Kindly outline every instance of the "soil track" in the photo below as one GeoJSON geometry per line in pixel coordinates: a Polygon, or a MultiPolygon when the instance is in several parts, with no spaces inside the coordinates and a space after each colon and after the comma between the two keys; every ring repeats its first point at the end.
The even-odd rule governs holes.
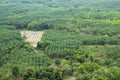
{"type": "Polygon", "coordinates": [[[21,36],[26,38],[26,41],[30,42],[33,47],[37,47],[38,40],[39,41],[40,41],[42,37],[43,33],[43,31],[21,31],[20,34],[21,32],[21,36]]]}

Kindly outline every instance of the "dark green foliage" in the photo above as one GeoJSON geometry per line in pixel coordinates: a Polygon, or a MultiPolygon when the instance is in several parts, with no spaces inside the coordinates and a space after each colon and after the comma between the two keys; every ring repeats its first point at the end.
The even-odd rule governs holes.
{"type": "Polygon", "coordinates": [[[61,64],[61,60],[57,59],[54,61],[55,65],[59,66],[61,64]]]}
{"type": "Polygon", "coordinates": [[[53,67],[54,68],[50,67],[46,68],[48,67],[44,68],[40,68],[35,74],[35,76],[38,80],[39,79],[45,80],[43,79],[48,80],[57,80],[55,79],[59,80],[62,80],[62,74],[61,70],[53,67]]]}
{"type": "Polygon", "coordinates": [[[76,79],[77,80],[120,80],[120,0],[0,0],[0,80],[72,80],[76,79]],[[45,32],[44,33],[41,41],[38,41],[37,48],[33,48],[29,43],[24,40],[26,39],[21,38],[20,31],[22,30],[33,30],[37,31],[41,30],[45,32]]]}
{"type": "Polygon", "coordinates": [[[14,68],[13,66],[12,74],[14,77],[18,77],[19,73],[19,69],[16,65],[14,68]]]}
{"type": "Polygon", "coordinates": [[[35,23],[37,24],[32,23],[34,24],[31,23],[29,24],[28,29],[33,30],[41,30],[52,29],[54,27],[50,24],[46,24],[48,23],[46,22],[42,23],[37,23],[39,24],[35,23]]]}
{"type": "Polygon", "coordinates": [[[33,77],[34,74],[32,69],[27,69],[26,73],[24,75],[23,80],[27,80],[32,77],[33,77]]]}

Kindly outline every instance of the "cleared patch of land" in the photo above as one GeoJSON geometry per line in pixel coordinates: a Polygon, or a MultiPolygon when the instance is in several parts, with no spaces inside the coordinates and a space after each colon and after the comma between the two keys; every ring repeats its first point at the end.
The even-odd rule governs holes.
{"type": "Polygon", "coordinates": [[[37,47],[38,40],[39,41],[40,41],[42,37],[43,33],[43,31],[21,31],[20,34],[21,32],[21,36],[26,38],[26,41],[30,42],[33,47],[37,47]]]}

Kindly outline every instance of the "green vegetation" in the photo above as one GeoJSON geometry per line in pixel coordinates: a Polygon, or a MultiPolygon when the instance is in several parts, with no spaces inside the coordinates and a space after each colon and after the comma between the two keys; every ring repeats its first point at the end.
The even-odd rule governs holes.
{"type": "Polygon", "coordinates": [[[120,0],[15,0],[0,0],[0,80],[120,80],[120,63],[119,65],[120,59],[120,0]],[[26,42],[25,38],[21,36],[20,31],[25,31],[23,30],[44,31],[43,35],[42,40],[39,41],[36,48],[32,47],[29,42],[26,42]]]}
{"type": "Polygon", "coordinates": [[[46,55],[42,54],[36,53],[32,47],[31,48],[29,44],[25,42],[25,40],[21,38],[20,33],[18,31],[10,30],[0,30],[0,57],[0,79],[3,80],[13,79],[14,80],[14,78],[21,78],[19,77],[24,76],[25,73],[23,73],[26,69],[30,67],[31,68],[36,68],[38,65],[38,67],[43,66],[41,67],[46,66],[47,66],[51,64],[51,61],[46,55]]]}

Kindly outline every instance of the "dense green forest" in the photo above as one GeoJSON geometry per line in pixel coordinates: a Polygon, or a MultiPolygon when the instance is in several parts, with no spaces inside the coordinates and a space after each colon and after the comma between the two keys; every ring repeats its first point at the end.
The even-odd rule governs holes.
{"type": "Polygon", "coordinates": [[[120,80],[120,0],[0,0],[0,80],[120,80]],[[22,31],[42,31],[44,32],[41,40],[37,43],[37,47],[33,47],[29,42],[27,42],[25,37],[22,37],[20,33],[22,31]]]}

